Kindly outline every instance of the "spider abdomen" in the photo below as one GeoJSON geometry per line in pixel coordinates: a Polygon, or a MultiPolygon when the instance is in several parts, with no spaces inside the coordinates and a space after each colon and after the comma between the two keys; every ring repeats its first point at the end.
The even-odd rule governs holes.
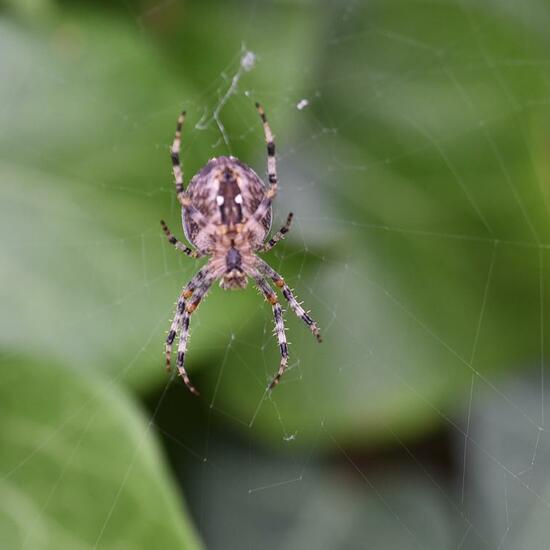
{"type": "MultiPolygon", "coordinates": [[[[224,226],[230,231],[239,224],[244,224],[256,210],[266,191],[266,185],[254,171],[244,163],[233,157],[226,157],[222,156],[210,160],[192,179],[188,187],[187,191],[191,204],[191,208],[197,209],[207,220],[209,224],[202,228],[192,220],[189,214],[189,207],[182,208],[182,219],[184,231],[189,241],[199,249],[205,249],[210,248],[220,226],[224,226]]],[[[254,241],[261,243],[270,230],[271,224],[271,207],[258,225],[254,223],[254,241]]]]}

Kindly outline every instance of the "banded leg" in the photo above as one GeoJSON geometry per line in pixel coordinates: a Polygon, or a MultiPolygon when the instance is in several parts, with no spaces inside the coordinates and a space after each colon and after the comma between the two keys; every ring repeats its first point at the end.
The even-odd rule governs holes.
{"type": "Polygon", "coordinates": [[[186,195],[183,186],[183,172],[181,166],[179,152],[180,154],[181,138],[181,133],[186,114],[186,112],[182,111],[178,118],[175,135],[171,148],[171,152],[172,166],[175,182],[178,201],[184,206],[184,199],[186,195]]]}
{"type": "Polygon", "coordinates": [[[176,366],[179,374],[190,391],[196,395],[200,394],[190,381],[184,366],[185,362],[185,357],[189,335],[189,329],[190,317],[197,307],[208,291],[215,277],[207,277],[204,281],[194,292],[193,297],[184,309],[181,323],[182,327],[178,347],[176,366]]]}
{"type": "Polygon", "coordinates": [[[279,344],[281,359],[279,368],[277,373],[269,385],[267,390],[271,390],[277,385],[288,366],[288,345],[287,343],[285,329],[281,306],[277,299],[277,296],[265,279],[259,276],[255,278],[258,287],[266,299],[272,306],[275,323],[275,331],[279,344]]]}
{"type": "Polygon", "coordinates": [[[259,103],[255,103],[263,124],[265,139],[267,146],[267,169],[269,185],[263,197],[255,211],[252,215],[249,220],[254,220],[259,223],[265,216],[271,206],[272,201],[277,192],[278,182],[276,166],[275,147],[274,139],[263,108],[259,103]]]}
{"type": "Polygon", "coordinates": [[[170,243],[175,246],[175,248],[181,251],[188,256],[194,258],[198,258],[204,256],[204,252],[192,249],[185,245],[177,239],[169,229],[166,224],[162,219],[161,222],[161,226],[170,243]]]}
{"type": "Polygon", "coordinates": [[[177,334],[178,330],[185,307],[185,300],[183,292],[179,297],[176,308],[176,312],[172,321],[166,340],[165,348],[166,366],[166,370],[170,372],[171,366],[171,360],[172,346],[175,338],[177,334]]]}
{"type": "Polygon", "coordinates": [[[278,180],[276,166],[275,147],[274,138],[266,117],[263,107],[258,103],[255,104],[262,121],[267,149],[267,166],[268,180],[271,187],[276,189],[278,180]]]}
{"type": "Polygon", "coordinates": [[[165,348],[166,368],[169,371],[171,367],[171,360],[172,346],[182,321],[185,309],[185,303],[188,298],[192,296],[195,290],[204,279],[209,271],[208,264],[200,270],[197,273],[184,288],[178,299],[176,308],[176,312],[172,321],[166,340],[165,348]]]}
{"type": "Polygon", "coordinates": [[[206,225],[207,221],[205,217],[191,204],[191,201],[183,186],[183,172],[180,159],[181,133],[186,114],[186,112],[182,111],[178,118],[175,135],[171,148],[172,167],[175,181],[177,198],[181,205],[186,209],[186,213],[199,225],[202,226],[206,225]]]}
{"type": "Polygon", "coordinates": [[[277,287],[281,290],[291,309],[309,328],[319,343],[322,342],[322,339],[318,325],[302,307],[301,303],[296,298],[282,277],[265,262],[258,258],[260,272],[272,279],[277,287]]]}
{"type": "Polygon", "coordinates": [[[285,223],[281,229],[276,233],[272,237],[268,242],[263,244],[259,249],[260,252],[266,252],[272,249],[280,240],[284,239],[286,234],[289,232],[291,225],[294,213],[290,212],[285,223]]]}

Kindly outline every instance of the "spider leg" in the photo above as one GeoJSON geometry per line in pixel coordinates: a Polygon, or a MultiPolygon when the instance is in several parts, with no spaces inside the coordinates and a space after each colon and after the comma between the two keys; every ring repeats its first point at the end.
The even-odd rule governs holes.
{"type": "Polygon", "coordinates": [[[281,240],[285,238],[286,233],[288,233],[290,229],[294,213],[290,212],[285,223],[278,232],[274,234],[268,242],[261,245],[258,251],[262,252],[266,252],[270,250],[281,240]]]}
{"type": "Polygon", "coordinates": [[[186,112],[182,111],[178,118],[175,135],[171,149],[171,153],[172,165],[178,201],[183,205],[183,198],[185,197],[185,193],[183,185],[183,173],[180,161],[180,155],[179,157],[181,142],[181,133],[186,114],[186,112]]]}
{"type": "Polygon", "coordinates": [[[182,207],[186,209],[186,213],[199,225],[202,226],[206,225],[207,221],[205,217],[191,204],[191,200],[183,187],[183,172],[180,159],[181,133],[186,114],[183,110],[178,117],[175,135],[171,148],[172,167],[175,181],[177,198],[182,207]]]}
{"type": "Polygon", "coordinates": [[[267,166],[268,180],[272,189],[276,193],[278,180],[276,167],[275,146],[273,134],[268,123],[263,107],[258,103],[255,104],[262,121],[267,149],[267,166]]]}
{"type": "Polygon", "coordinates": [[[318,325],[302,307],[301,303],[296,298],[282,277],[265,262],[259,258],[257,258],[260,272],[273,280],[275,284],[282,292],[290,307],[293,311],[309,328],[319,343],[323,340],[322,339],[318,325]]]}
{"type": "Polygon", "coordinates": [[[166,360],[166,367],[169,371],[171,367],[171,360],[172,346],[182,321],[185,310],[185,301],[192,296],[195,290],[206,277],[210,269],[207,265],[200,269],[187,285],[184,288],[178,299],[176,308],[176,312],[172,321],[166,340],[165,352],[166,360]]]}
{"type": "Polygon", "coordinates": [[[215,278],[212,274],[208,274],[200,286],[198,286],[193,294],[192,298],[184,308],[181,323],[182,328],[178,346],[176,366],[181,377],[188,388],[194,395],[199,395],[198,391],[191,383],[184,366],[189,336],[189,328],[190,318],[192,314],[196,309],[208,291],[215,278]]]}
{"type": "Polygon", "coordinates": [[[182,330],[178,346],[177,359],[177,367],[179,375],[181,376],[185,384],[192,393],[198,396],[199,394],[198,390],[192,384],[184,367],[185,356],[189,334],[189,329],[190,315],[185,307],[182,319],[182,330]]]}
{"type": "Polygon", "coordinates": [[[262,121],[264,130],[265,139],[267,146],[267,169],[269,185],[255,212],[250,217],[247,224],[253,220],[258,223],[263,219],[271,206],[272,201],[277,192],[278,186],[278,182],[276,166],[275,147],[274,139],[263,108],[258,102],[256,106],[262,121]]]}
{"type": "Polygon", "coordinates": [[[170,243],[175,246],[175,248],[179,250],[188,256],[193,258],[197,258],[201,257],[205,255],[205,251],[194,250],[185,245],[174,236],[167,226],[163,219],[161,222],[161,226],[170,243]]]}
{"type": "Polygon", "coordinates": [[[275,324],[275,330],[279,345],[281,358],[280,365],[277,373],[269,385],[267,390],[271,390],[277,385],[288,366],[288,345],[287,343],[282,309],[275,293],[265,279],[257,274],[254,278],[259,289],[262,293],[267,301],[271,304],[273,312],[275,324]]]}

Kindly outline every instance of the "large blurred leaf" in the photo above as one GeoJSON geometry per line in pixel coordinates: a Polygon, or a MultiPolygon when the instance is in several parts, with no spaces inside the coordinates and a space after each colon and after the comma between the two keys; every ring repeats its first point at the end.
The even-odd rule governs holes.
{"type": "Polygon", "coordinates": [[[151,423],[147,423],[126,395],[114,386],[97,378],[52,365],[4,359],[2,365],[2,380],[0,386],[0,414],[2,418],[0,469],[0,540],[3,548],[63,549],[90,548],[197,548],[201,547],[166,473],[150,433],[151,423]]]}
{"type": "Polygon", "coordinates": [[[550,12],[543,10],[538,18],[522,18],[499,3],[444,2],[372,2],[355,5],[353,16],[340,18],[325,44],[322,72],[317,82],[324,100],[312,104],[322,125],[337,128],[300,152],[302,181],[310,182],[305,191],[292,191],[298,200],[307,192],[316,206],[326,204],[313,196],[320,194],[332,198],[332,212],[310,209],[304,223],[304,249],[309,245],[308,225],[329,227],[340,242],[331,241],[315,269],[297,272],[274,256],[275,266],[281,268],[324,329],[325,342],[318,348],[288,311],[293,367],[283,384],[272,395],[274,406],[262,400],[264,385],[278,365],[276,347],[269,338],[269,319],[257,330],[256,347],[243,346],[226,372],[217,406],[258,427],[258,433],[276,440],[287,431],[305,442],[314,437],[322,420],[353,442],[389,438],[385,425],[407,436],[442,419],[437,411],[448,410],[467,399],[472,372],[483,386],[499,394],[499,373],[541,355],[540,311],[550,307],[550,293],[539,290],[550,281],[544,253],[550,234],[550,223],[544,198],[549,110],[547,103],[548,65],[523,61],[546,58],[550,42],[541,21],[550,22],[550,12]]]}

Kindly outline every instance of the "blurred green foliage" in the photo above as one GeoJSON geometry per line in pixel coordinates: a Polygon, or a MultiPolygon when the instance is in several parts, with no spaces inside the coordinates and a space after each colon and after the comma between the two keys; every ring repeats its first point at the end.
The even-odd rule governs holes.
{"type": "MultiPolygon", "coordinates": [[[[12,451],[2,459],[2,472],[18,471],[1,490],[30,492],[21,507],[38,506],[35,538],[63,513],[48,492],[58,477],[80,473],[52,468],[46,446],[78,402],[90,396],[98,411],[75,416],[86,436],[71,430],[66,445],[84,458],[105,448],[117,449],[120,465],[97,461],[96,479],[115,493],[133,448],[140,450],[127,486],[150,499],[167,544],[195,546],[194,537],[175,520],[172,492],[156,457],[147,422],[136,411],[127,390],[144,396],[166,384],[161,347],[175,297],[201,264],[179,256],[163,239],[157,222],[161,217],[181,236],[167,150],[179,109],[190,112],[182,147],[187,180],[210,157],[230,152],[264,172],[264,142],[252,101],[264,103],[279,144],[281,183],[275,219],[294,209],[297,221],[291,236],[267,258],[287,278],[324,329],[325,343],[319,348],[298,321],[287,315],[293,367],[271,397],[264,390],[279,361],[271,333],[271,312],[254,291],[232,294],[215,289],[195,316],[187,366],[206,400],[241,422],[244,432],[277,447],[284,435],[297,434],[295,446],[331,445],[318,434],[323,425],[344,444],[359,447],[418,436],[466,404],[472,377],[504,399],[497,382],[504,371],[537,362],[550,347],[541,333],[541,315],[548,311],[549,165],[548,63],[550,14],[541,1],[531,0],[526,11],[510,3],[374,1],[348,7],[304,2],[238,3],[198,2],[7,2],[0,20],[0,176],[1,180],[0,335],[4,372],[1,388],[7,413],[30,427],[18,435],[18,421],[10,422],[4,436],[12,451]],[[212,116],[239,73],[240,79],[220,113],[229,146],[212,116]],[[253,71],[239,71],[239,59],[248,48],[257,56],[253,71]],[[36,467],[50,483],[42,485],[31,478],[36,467]],[[295,109],[301,97],[311,102],[303,111],[295,109]],[[56,393],[35,401],[45,386],[56,393]]],[[[101,544],[126,537],[131,505],[124,490],[101,544]]],[[[85,504],[97,512],[75,527],[84,547],[92,541],[107,503],[85,504]]],[[[71,547],[53,525],[44,547],[71,547]]],[[[182,402],[192,398],[181,388],[182,402]]]]}
{"type": "Polygon", "coordinates": [[[110,548],[201,548],[196,535],[182,512],[174,487],[167,479],[165,468],[149,432],[151,425],[128,397],[113,384],[91,375],[47,363],[41,368],[35,368],[32,361],[15,360],[11,362],[12,371],[4,373],[0,390],[0,412],[2,417],[0,469],[3,475],[0,484],[1,501],[0,528],[2,547],[44,549],[105,547],[110,548]]]}

